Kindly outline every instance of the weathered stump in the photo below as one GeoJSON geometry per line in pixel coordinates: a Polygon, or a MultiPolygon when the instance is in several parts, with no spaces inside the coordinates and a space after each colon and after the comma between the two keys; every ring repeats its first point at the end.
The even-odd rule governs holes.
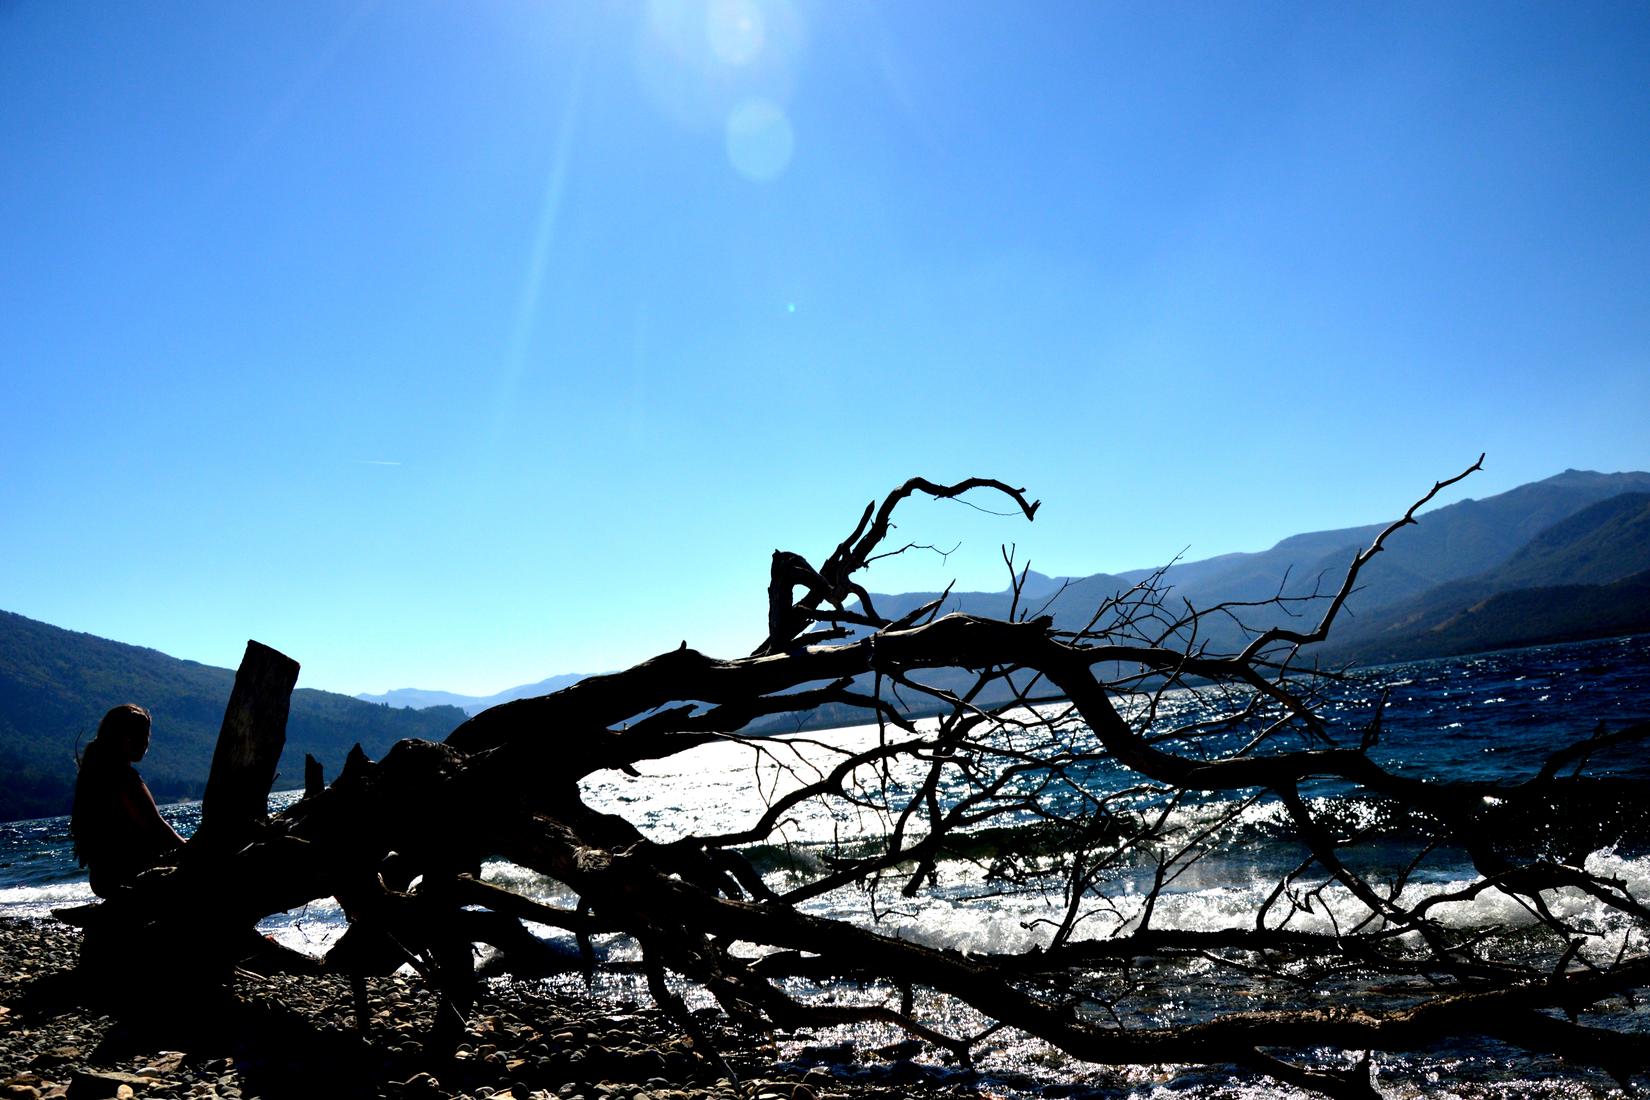
{"type": "Polygon", "coordinates": [[[291,694],[299,673],[299,663],[256,641],[249,641],[225,712],[202,804],[201,825],[190,845],[232,852],[251,840],[267,819],[269,794],[284,745],[291,694]]]}

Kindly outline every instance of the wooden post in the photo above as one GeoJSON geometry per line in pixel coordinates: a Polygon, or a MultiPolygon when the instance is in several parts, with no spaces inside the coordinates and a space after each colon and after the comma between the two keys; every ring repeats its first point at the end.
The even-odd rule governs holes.
{"type": "Polygon", "coordinates": [[[267,816],[269,794],[283,748],[291,695],[299,672],[299,663],[256,641],[249,641],[227,706],[202,803],[202,819],[193,843],[220,849],[235,849],[248,841],[267,816]]]}

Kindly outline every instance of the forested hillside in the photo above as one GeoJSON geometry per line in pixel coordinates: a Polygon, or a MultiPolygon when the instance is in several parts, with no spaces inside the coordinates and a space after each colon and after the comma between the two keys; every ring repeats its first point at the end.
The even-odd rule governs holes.
{"type": "Polygon", "coordinates": [[[1450,581],[1350,622],[1325,648],[1326,655],[1339,659],[1354,658],[1366,663],[1439,656],[1541,643],[1650,631],[1650,493],[1625,493],[1591,505],[1541,531],[1498,566],[1472,577],[1450,581]]]}
{"type": "MultiPolygon", "coordinates": [[[[67,630],[0,611],[0,819],[8,820],[67,813],[72,798],[76,745],[90,739],[101,716],[111,706],[131,700],[149,708],[156,722],[152,747],[140,768],[160,801],[200,797],[234,677],[234,671],[177,659],[153,650],[67,630]]],[[[350,747],[358,741],[374,757],[401,738],[443,739],[465,716],[457,708],[443,707],[414,711],[369,704],[338,694],[302,689],[294,692],[278,788],[301,785],[304,754],[320,758],[329,776],[336,773],[350,747]]]]}

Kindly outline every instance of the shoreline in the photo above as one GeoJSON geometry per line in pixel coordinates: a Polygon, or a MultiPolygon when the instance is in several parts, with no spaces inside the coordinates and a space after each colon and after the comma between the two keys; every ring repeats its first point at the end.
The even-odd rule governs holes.
{"type": "MultiPolygon", "coordinates": [[[[348,980],[338,975],[235,975],[232,996],[186,1023],[138,1008],[115,1017],[79,1003],[69,988],[80,945],[80,930],[57,921],[0,916],[0,1098],[7,1100],[79,1100],[123,1096],[209,1100],[278,1100],[285,1097],[530,1100],[740,1100],[741,1090],[700,1056],[679,1026],[649,1004],[611,1003],[529,982],[490,978],[452,1054],[428,1050],[425,1044],[437,1002],[416,977],[368,978],[372,1019],[365,1035],[357,1031],[348,980]]],[[[885,1100],[916,1096],[978,1097],[983,1093],[953,1077],[944,1084],[925,1080],[925,1067],[909,1062],[889,1066],[886,1084],[844,1079],[827,1066],[778,1065],[772,1041],[727,1030],[708,1014],[701,1022],[740,1079],[745,1100],[885,1100]]],[[[116,998],[141,1000],[141,991],[101,991],[116,998]]]]}

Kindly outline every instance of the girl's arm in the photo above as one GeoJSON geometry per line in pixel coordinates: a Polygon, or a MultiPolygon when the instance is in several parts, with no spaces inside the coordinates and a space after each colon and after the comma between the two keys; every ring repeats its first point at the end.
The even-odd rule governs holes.
{"type": "Polygon", "coordinates": [[[121,801],[124,810],[129,819],[135,823],[143,835],[152,837],[159,850],[172,850],[183,846],[184,840],[159,812],[158,807],[146,784],[140,779],[134,791],[123,792],[121,801]]]}

